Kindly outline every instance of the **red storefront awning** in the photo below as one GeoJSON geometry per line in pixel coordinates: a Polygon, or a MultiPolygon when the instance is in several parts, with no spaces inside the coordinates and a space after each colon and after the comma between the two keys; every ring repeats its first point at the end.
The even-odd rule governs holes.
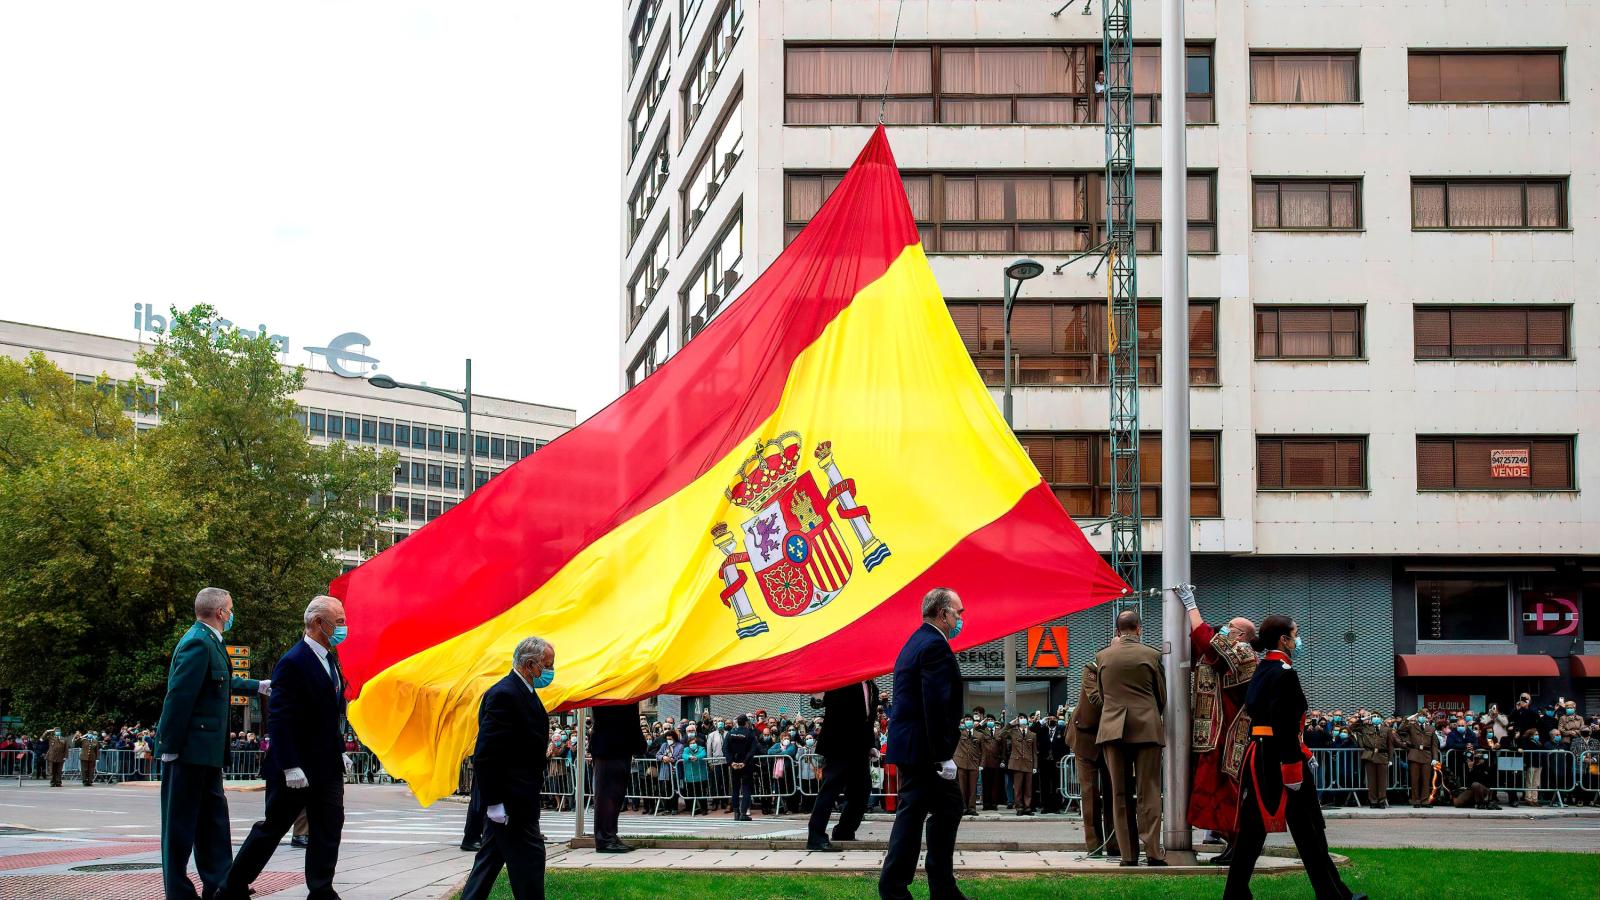
{"type": "Polygon", "coordinates": [[[1559,677],[1559,670],[1554,660],[1545,655],[1451,654],[1403,654],[1396,657],[1396,677],[1559,677]]]}
{"type": "Polygon", "coordinates": [[[1570,658],[1571,675],[1575,679],[1600,679],[1600,655],[1575,655],[1570,658]]]}

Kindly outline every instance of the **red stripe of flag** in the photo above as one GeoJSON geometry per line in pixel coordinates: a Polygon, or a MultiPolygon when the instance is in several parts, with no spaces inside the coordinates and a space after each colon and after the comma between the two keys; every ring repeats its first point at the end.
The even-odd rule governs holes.
{"type": "Polygon", "coordinates": [[[749,438],[778,405],[793,361],[865,286],[883,275],[896,258],[919,238],[881,125],[837,190],[792,245],[722,315],[649,378],[587,421],[501,474],[441,518],[331,584],[330,593],[346,601],[351,619],[361,624],[341,648],[344,670],[355,689],[384,668],[485,622],[531,595],[578,552],[622,523],[682,489],[749,438]]]}

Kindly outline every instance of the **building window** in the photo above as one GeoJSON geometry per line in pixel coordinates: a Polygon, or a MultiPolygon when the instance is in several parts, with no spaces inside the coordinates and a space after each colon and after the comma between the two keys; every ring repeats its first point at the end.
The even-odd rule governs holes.
{"type": "Polygon", "coordinates": [[[324,413],[316,411],[311,411],[308,416],[310,434],[314,436],[324,436],[326,433],[326,417],[324,413]]]}
{"type": "Polygon", "coordinates": [[[1495,50],[1491,51],[1410,51],[1408,59],[1410,102],[1417,103],[1499,102],[1505,103],[1561,101],[1564,97],[1562,70],[1563,50],[1514,51],[1495,50]]]}
{"type": "MultiPolygon", "coordinates": [[[[1109,383],[1109,357],[1107,351],[1106,303],[1102,300],[1041,302],[1022,301],[1014,305],[1012,319],[1013,383],[1019,385],[1105,385],[1109,383]]],[[[950,301],[949,310],[967,349],[987,385],[1003,385],[1004,323],[1003,303],[992,301],[950,301]]],[[[1217,385],[1216,302],[1196,300],[1189,307],[1190,353],[1190,384],[1217,385]]],[[[1161,307],[1158,300],[1138,304],[1139,382],[1146,385],[1158,385],[1160,376],[1161,307]]]]}
{"type": "Polygon", "coordinates": [[[1416,587],[1417,632],[1419,641],[1510,641],[1510,594],[1508,581],[1501,579],[1440,579],[1418,581],[1416,587]]]}
{"type": "Polygon", "coordinates": [[[1364,490],[1367,486],[1365,458],[1367,440],[1364,436],[1341,437],[1257,437],[1257,470],[1259,490],[1364,490]]]}
{"type": "Polygon", "coordinates": [[[1361,359],[1364,353],[1362,334],[1363,309],[1359,306],[1259,306],[1255,308],[1256,359],[1361,359]]]}
{"type": "Polygon", "coordinates": [[[665,93],[669,78],[667,67],[667,46],[664,44],[645,76],[646,80],[641,90],[641,95],[635,104],[629,120],[631,138],[629,151],[630,157],[638,152],[661,99],[665,93]]]}
{"type": "MultiPolygon", "coordinates": [[[[1068,513],[1077,518],[1109,515],[1111,502],[1109,438],[1103,434],[1041,432],[1017,434],[1019,440],[1068,513]]],[[[1191,511],[1195,517],[1220,517],[1218,433],[1198,433],[1191,434],[1191,511]]],[[[1160,515],[1160,434],[1152,432],[1140,435],[1141,511],[1146,516],[1160,515]]]]}
{"type": "Polygon", "coordinates": [[[505,460],[505,442],[503,438],[499,437],[491,437],[490,446],[490,459],[495,460],[505,460]]]}
{"type": "Polygon", "coordinates": [[[682,293],[682,302],[685,344],[703,330],[729,303],[732,293],[741,281],[744,268],[742,252],[743,231],[742,210],[738,210],[714,241],[706,255],[688,278],[682,293]]]}
{"type": "Polygon", "coordinates": [[[458,488],[460,484],[460,468],[453,466],[446,466],[443,471],[443,488],[453,490],[458,488]]]}
{"type": "Polygon", "coordinates": [[[1357,230],[1360,226],[1360,179],[1322,180],[1258,180],[1254,181],[1253,223],[1255,230],[1357,230]]]}
{"type": "Polygon", "coordinates": [[[442,486],[442,466],[438,464],[428,464],[427,469],[427,485],[433,487],[438,487],[442,486]]]}
{"type": "Polygon", "coordinates": [[[667,238],[667,229],[664,225],[656,236],[629,284],[628,330],[630,334],[643,317],[667,276],[667,265],[670,254],[667,238]]]}
{"type": "Polygon", "coordinates": [[[662,6],[662,0],[643,0],[635,15],[629,34],[630,46],[630,78],[642,58],[662,6]]]}
{"type": "Polygon", "coordinates": [[[397,422],[395,425],[395,446],[400,447],[408,447],[410,443],[410,427],[408,423],[403,423],[397,422]]]}
{"type": "Polygon", "coordinates": [[[378,423],[375,419],[363,418],[361,421],[361,439],[363,443],[373,444],[377,443],[378,435],[378,423]]]}
{"type": "Polygon", "coordinates": [[[1535,179],[1414,179],[1412,183],[1413,230],[1558,229],[1566,227],[1565,178],[1539,178],[1535,179]]]}
{"type": "Polygon", "coordinates": [[[669,172],[669,158],[666,145],[666,134],[664,133],[651,152],[651,159],[647,161],[629,200],[630,227],[628,232],[630,245],[636,240],[666,183],[669,172]]]}
{"type": "Polygon", "coordinates": [[[1438,359],[1562,359],[1570,356],[1569,330],[1570,306],[1415,306],[1414,311],[1415,358],[1419,360],[1438,359]]]}
{"type": "Polygon", "coordinates": [[[693,25],[704,4],[704,0],[679,0],[679,7],[678,28],[680,41],[693,25]]]}
{"type": "MultiPolygon", "coordinates": [[[[788,124],[875,124],[881,114],[885,124],[1022,125],[1103,122],[1104,110],[1094,79],[1105,67],[1097,44],[864,46],[855,45],[789,46],[785,58],[785,119],[788,124]]],[[[1135,46],[1132,73],[1135,123],[1159,122],[1160,90],[1159,46],[1135,46]]],[[[1187,49],[1188,122],[1213,122],[1212,47],[1196,45],[1187,49]]]]}
{"type": "Polygon", "coordinates": [[[444,452],[449,455],[460,455],[461,432],[451,429],[445,431],[444,438],[444,452]]]}
{"type": "Polygon", "coordinates": [[[361,421],[359,417],[350,415],[346,415],[344,419],[344,435],[347,442],[352,443],[356,443],[360,441],[361,435],[361,421]]]}
{"type": "Polygon", "coordinates": [[[687,243],[708,211],[711,204],[727,181],[732,170],[742,155],[742,105],[739,98],[735,98],[729,110],[724,114],[716,133],[690,171],[683,189],[683,243],[687,243]]]}
{"type": "Polygon", "coordinates": [[[666,319],[664,317],[627,370],[627,382],[629,390],[634,388],[664,363],[669,356],[667,349],[668,340],[666,319]]]}
{"type": "Polygon", "coordinates": [[[1419,490],[1521,491],[1538,490],[1570,490],[1575,488],[1573,460],[1574,438],[1570,436],[1517,437],[1513,436],[1419,436],[1417,440],[1417,481],[1419,490]]]}
{"type": "Polygon", "coordinates": [[[427,519],[430,521],[437,518],[442,514],[441,501],[434,499],[429,499],[426,501],[427,511],[427,519]]]}
{"type": "Polygon", "coordinates": [[[385,446],[394,446],[395,429],[392,421],[384,420],[379,423],[379,444],[385,446]]]}
{"type": "Polygon", "coordinates": [[[1354,52],[1328,53],[1308,53],[1273,51],[1250,53],[1250,99],[1252,103],[1271,104],[1334,104],[1359,102],[1358,73],[1358,54],[1354,52]]]}
{"type": "MultiPolygon", "coordinates": [[[[683,89],[683,96],[685,116],[682,135],[685,140],[703,112],[713,87],[731,55],[742,31],[744,0],[729,0],[722,8],[694,60],[690,65],[683,89]]],[[[701,0],[691,0],[698,5],[701,0]]]]}
{"type": "MultiPolygon", "coordinates": [[[[902,181],[926,251],[967,254],[1027,252],[1043,253],[1084,251],[1105,237],[1103,178],[1099,172],[1003,174],[952,172],[902,174],[902,181]]],[[[792,240],[828,198],[843,176],[832,174],[794,173],[786,175],[786,239],[792,240]]],[[[1188,179],[1188,245],[1191,252],[1213,252],[1216,248],[1214,173],[1191,173],[1188,179]]],[[[1142,254],[1159,251],[1160,190],[1159,173],[1136,174],[1136,247],[1142,254]]]]}

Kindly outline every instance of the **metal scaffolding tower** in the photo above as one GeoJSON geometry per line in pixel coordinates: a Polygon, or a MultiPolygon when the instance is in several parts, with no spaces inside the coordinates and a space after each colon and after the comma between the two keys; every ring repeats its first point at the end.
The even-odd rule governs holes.
{"type": "Polygon", "coordinates": [[[1142,610],[1141,483],[1140,479],[1138,313],[1133,110],[1131,0],[1103,0],[1102,5],[1103,29],[1105,152],[1106,247],[1108,260],[1108,347],[1110,398],[1109,441],[1111,461],[1110,488],[1111,565],[1132,591],[1112,603],[1112,623],[1123,609],[1142,610]]]}

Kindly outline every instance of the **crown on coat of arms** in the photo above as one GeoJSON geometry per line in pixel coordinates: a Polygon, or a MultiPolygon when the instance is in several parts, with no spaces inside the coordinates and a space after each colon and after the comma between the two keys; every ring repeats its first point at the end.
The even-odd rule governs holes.
{"type": "Polygon", "coordinates": [[[736,483],[725,491],[725,496],[736,505],[754,511],[759,511],[776,495],[797,479],[802,446],[801,435],[791,430],[765,442],[758,442],[753,453],[741,464],[736,483]]]}

